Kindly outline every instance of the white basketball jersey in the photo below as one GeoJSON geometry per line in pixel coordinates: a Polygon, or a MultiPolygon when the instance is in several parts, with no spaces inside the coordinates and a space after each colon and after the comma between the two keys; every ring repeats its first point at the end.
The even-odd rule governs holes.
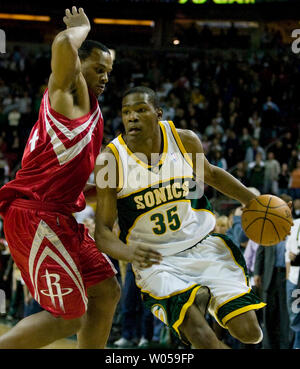
{"type": "Polygon", "coordinates": [[[117,197],[118,219],[120,231],[119,238],[128,245],[142,244],[156,248],[163,255],[172,255],[193,246],[214,229],[215,225],[215,217],[211,210],[210,204],[205,196],[195,196],[199,191],[199,187],[195,187],[192,161],[186,152],[174,125],[171,121],[159,121],[163,139],[163,152],[160,158],[154,165],[146,164],[146,160],[141,160],[140,154],[136,155],[130,150],[120,135],[108,145],[113,152],[119,164],[119,181],[117,197]]]}

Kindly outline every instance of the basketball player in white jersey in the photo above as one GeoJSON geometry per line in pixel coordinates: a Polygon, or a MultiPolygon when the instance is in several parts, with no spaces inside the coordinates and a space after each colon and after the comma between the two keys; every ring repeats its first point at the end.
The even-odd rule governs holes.
{"type": "Polygon", "coordinates": [[[266,305],[252,292],[244,259],[238,247],[226,236],[211,233],[215,225],[215,217],[206,196],[191,198],[191,188],[196,175],[201,168],[204,172],[204,182],[226,195],[246,205],[256,196],[227,172],[210,164],[204,156],[202,161],[197,159],[203,150],[200,140],[192,131],[176,129],[172,122],[161,121],[163,113],[159,106],[154,91],[144,87],[135,87],[125,93],[122,102],[122,116],[126,134],[119,136],[111,142],[97,160],[96,173],[97,197],[96,228],[95,236],[99,249],[117,259],[132,260],[130,255],[136,249],[140,256],[133,264],[137,284],[141,291],[144,303],[155,315],[171,328],[172,332],[185,342],[191,344],[196,348],[227,348],[217,338],[205,319],[207,309],[223,327],[227,328],[232,335],[244,343],[259,343],[262,339],[262,332],[257,321],[255,311],[266,305]],[[161,261],[147,268],[154,254],[155,249],[162,257],[161,261]],[[115,186],[102,174],[107,172],[118,179],[115,186]],[[112,229],[117,219],[120,231],[117,237],[112,229]],[[113,160],[111,169],[106,165],[113,160]],[[156,161],[151,160],[156,153],[156,161]]]}

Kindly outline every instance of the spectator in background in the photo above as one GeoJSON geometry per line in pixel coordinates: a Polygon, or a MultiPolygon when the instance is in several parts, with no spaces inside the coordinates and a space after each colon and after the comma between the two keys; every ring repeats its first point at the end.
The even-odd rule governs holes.
{"type": "Polygon", "coordinates": [[[122,323],[121,336],[118,340],[114,342],[114,347],[119,348],[132,348],[137,346],[141,348],[148,346],[153,336],[153,323],[154,317],[151,312],[147,309],[143,305],[139,288],[135,285],[135,279],[131,264],[128,262],[126,270],[125,281],[122,288],[121,305],[121,317],[122,323]]]}
{"type": "Polygon", "coordinates": [[[175,113],[176,113],[175,109],[172,105],[169,100],[163,100],[162,104],[163,112],[163,117],[165,120],[169,120],[173,121],[175,117],[175,113]]]}
{"type": "Polygon", "coordinates": [[[239,147],[239,141],[235,132],[231,129],[227,130],[227,139],[224,145],[225,149],[224,147],[225,156],[229,169],[240,161],[244,159],[244,153],[239,153],[239,150],[237,150],[237,147],[239,147]]]}
{"type": "Polygon", "coordinates": [[[264,149],[260,146],[259,145],[259,141],[256,139],[252,139],[252,141],[251,145],[246,151],[245,159],[246,163],[254,162],[256,159],[257,152],[261,154],[261,159],[264,160],[265,160],[265,153],[264,149]]]}
{"type": "MultiPolygon", "coordinates": [[[[247,242],[244,254],[245,262],[246,260],[247,269],[249,273],[251,286],[255,287],[255,290],[257,290],[257,288],[255,285],[254,280],[254,271],[256,256],[257,250],[259,246],[260,245],[250,239],[247,242]]],[[[261,296],[260,292],[259,295],[260,296],[261,296]]],[[[259,291],[256,291],[256,292],[257,293],[259,291]]]]}
{"type": "Polygon", "coordinates": [[[299,159],[300,161],[300,156],[297,149],[293,149],[295,150],[292,150],[290,157],[288,157],[286,162],[288,162],[288,166],[291,173],[297,166],[297,163],[299,159]]]}
{"type": "Polygon", "coordinates": [[[221,125],[218,124],[216,119],[214,118],[211,120],[211,124],[206,127],[204,134],[210,139],[212,139],[215,135],[219,134],[223,135],[224,133],[224,131],[221,125]]]}
{"type": "Polygon", "coordinates": [[[275,154],[271,151],[267,153],[267,159],[264,163],[265,168],[264,173],[264,186],[263,191],[264,193],[268,193],[276,195],[278,195],[278,180],[280,172],[280,166],[279,162],[275,159],[274,155],[275,154]]]}
{"type": "Polygon", "coordinates": [[[28,91],[24,91],[23,96],[19,98],[18,105],[18,109],[20,113],[25,115],[31,113],[32,98],[29,95],[28,91]]]}
{"type": "Polygon", "coordinates": [[[250,162],[248,166],[247,181],[249,186],[257,188],[260,192],[263,192],[264,184],[264,176],[265,168],[264,163],[262,159],[262,155],[259,151],[256,155],[255,161],[254,162],[250,162]]]}
{"type": "Polygon", "coordinates": [[[290,178],[290,186],[289,184],[290,189],[290,193],[293,199],[299,199],[300,197],[300,160],[298,160],[296,166],[296,168],[292,170],[290,178]]]}
{"type": "Polygon", "coordinates": [[[212,154],[211,163],[212,164],[225,170],[227,170],[227,164],[226,160],[222,154],[222,152],[219,148],[218,150],[214,150],[212,154]]]}
{"type": "Polygon", "coordinates": [[[263,111],[269,111],[267,110],[271,109],[279,113],[280,111],[280,110],[277,104],[272,101],[272,97],[268,95],[267,100],[263,105],[263,111]]]}
{"type": "Polygon", "coordinates": [[[12,94],[9,93],[9,94],[5,96],[2,102],[3,109],[3,113],[6,114],[8,114],[14,107],[14,99],[12,95],[12,94]]]}
{"type": "Polygon", "coordinates": [[[262,137],[261,137],[263,145],[266,145],[272,141],[277,135],[277,129],[280,125],[280,118],[279,109],[277,105],[273,102],[271,97],[269,96],[268,95],[267,102],[263,105],[262,126],[262,137]]]}
{"type": "Polygon", "coordinates": [[[290,327],[294,333],[293,349],[300,349],[300,316],[299,307],[295,306],[295,302],[299,295],[297,292],[299,288],[299,277],[300,267],[292,265],[292,264],[296,257],[300,252],[300,218],[293,220],[294,224],[291,229],[291,234],[287,237],[286,244],[286,251],[285,255],[287,278],[286,283],[287,305],[289,316],[290,327]]]}
{"type": "Polygon", "coordinates": [[[276,245],[267,247],[259,246],[256,254],[256,258],[254,274],[254,281],[257,288],[262,288],[262,295],[263,301],[267,303],[267,305],[264,310],[263,319],[263,327],[264,331],[263,348],[270,349],[286,349],[290,348],[289,339],[289,329],[286,328],[289,326],[289,318],[286,300],[286,271],[284,253],[285,255],[285,240],[276,245]]]}
{"type": "Polygon", "coordinates": [[[252,138],[249,133],[249,131],[247,127],[243,127],[242,131],[242,135],[240,139],[240,148],[243,152],[245,154],[249,146],[250,148],[252,143],[252,138]]]}
{"type": "Polygon", "coordinates": [[[229,226],[230,226],[226,233],[226,235],[232,239],[232,240],[241,250],[243,253],[245,247],[248,240],[248,238],[245,234],[242,227],[241,223],[242,207],[237,207],[230,212],[229,217],[229,226]]]}
{"type": "Polygon", "coordinates": [[[282,143],[288,157],[290,157],[292,151],[295,146],[295,139],[292,134],[291,131],[287,131],[282,139],[282,143]]]}
{"type": "Polygon", "coordinates": [[[9,126],[14,128],[18,128],[21,115],[17,108],[14,108],[9,112],[8,117],[9,126]]]}
{"type": "Polygon", "coordinates": [[[289,161],[290,157],[288,156],[286,151],[283,145],[281,140],[277,140],[273,146],[272,145],[272,150],[274,154],[274,155],[279,162],[281,164],[290,162],[289,161]]]}
{"type": "Polygon", "coordinates": [[[261,125],[262,121],[260,116],[259,116],[257,111],[255,110],[250,117],[249,116],[248,122],[252,130],[252,137],[257,140],[260,141],[261,137],[261,125]]]}
{"type": "Polygon", "coordinates": [[[293,205],[292,210],[293,218],[296,218],[294,219],[300,218],[300,198],[298,198],[293,201],[293,205]]]}
{"type": "Polygon", "coordinates": [[[217,217],[216,221],[216,225],[214,231],[216,233],[218,233],[226,235],[226,233],[228,230],[230,226],[229,218],[227,216],[223,215],[218,217],[217,217]]]}
{"type": "Polygon", "coordinates": [[[290,174],[288,169],[288,165],[285,163],[284,162],[281,166],[281,170],[278,177],[278,194],[280,195],[286,193],[284,194],[288,194],[289,190],[288,188],[289,184],[290,174]]]}
{"type": "MultiPolygon", "coordinates": [[[[241,222],[242,208],[240,205],[239,207],[232,209],[228,218],[229,220],[229,228],[226,233],[227,236],[231,238],[236,245],[240,248],[243,253],[249,239],[246,235],[242,227],[241,222]]],[[[260,194],[260,191],[256,188],[252,187],[247,188],[257,196],[261,195],[260,194]]]]}
{"type": "Polygon", "coordinates": [[[236,167],[233,169],[232,173],[234,177],[238,179],[238,180],[244,184],[246,183],[247,176],[246,178],[246,176],[245,163],[241,161],[242,162],[237,163],[236,167]]]}
{"type": "Polygon", "coordinates": [[[251,127],[253,131],[258,127],[261,127],[261,117],[259,115],[257,110],[253,111],[252,115],[248,118],[248,122],[251,127]]]}

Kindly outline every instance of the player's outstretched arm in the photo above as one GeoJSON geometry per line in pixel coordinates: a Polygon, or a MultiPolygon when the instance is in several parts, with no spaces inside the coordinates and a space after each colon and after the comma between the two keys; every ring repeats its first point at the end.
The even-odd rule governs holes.
{"type": "Polygon", "coordinates": [[[90,31],[90,22],[83,9],[79,7],[79,11],[74,5],[71,11],[66,8],[66,14],[63,20],[67,28],[56,36],[52,45],[51,71],[52,69],[51,79],[52,87],[63,90],[68,90],[74,82],[80,71],[80,61],[78,55],[78,50],[90,31]]]}
{"type": "Polygon", "coordinates": [[[117,218],[117,189],[118,177],[116,161],[112,153],[108,147],[97,158],[95,170],[95,177],[97,192],[97,199],[95,237],[97,247],[100,251],[105,253],[114,259],[127,261],[135,264],[140,268],[146,268],[159,263],[161,259],[161,255],[151,248],[145,246],[139,245],[135,247],[127,245],[120,240],[113,231],[114,224],[117,218]]]}
{"type": "Polygon", "coordinates": [[[225,195],[242,203],[242,204],[246,205],[256,196],[250,191],[239,181],[229,173],[224,170],[209,163],[205,156],[201,142],[196,134],[189,130],[178,130],[179,135],[188,154],[190,154],[193,162],[194,172],[198,178],[204,178],[204,182],[225,195]],[[203,168],[197,168],[198,162],[203,163],[203,168]],[[197,155],[203,155],[203,160],[197,160],[197,155]],[[203,169],[204,171],[203,176],[198,175],[203,169]]]}

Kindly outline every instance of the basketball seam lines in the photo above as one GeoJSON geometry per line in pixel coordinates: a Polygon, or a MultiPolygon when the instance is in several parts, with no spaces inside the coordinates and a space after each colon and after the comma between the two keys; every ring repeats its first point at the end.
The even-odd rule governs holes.
{"type": "MultiPolygon", "coordinates": [[[[264,219],[262,226],[260,238],[260,244],[262,241],[263,232],[264,228],[265,222],[267,215],[269,207],[269,205],[272,199],[272,197],[270,197],[267,207],[265,214],[264,219]]],[[[257,202],[257,199],[256,200],[257,202]]]]}
{"type": "MultiPolygon", "coordinates": [[[[275,209],[279,208],[283,206],[286,206],[286,204],[282,204],[277,206],[273,206],[271,207],[270,205],[270,209],[275,209]]],[[[262,207],[266,207],[266,205],[262,204],[256,197],[255,199],[262,207]]]]}
{"type": "MultiPolygon", "coordinates": [[[[289,220],[279,215],[275,214],[271,212],[268,212],[268,215],[272,215],[273,216],[278,217],[286,221],[290,224],[291,224],[289,220]]],[[[264,213],[266,212],[262,210],[258,210],[250,209],[248,210],[244,210],[244,213],[249,212],[259,212],[264,213]]],[[[274,208],[269,208],[272,209],[274,208]]]]}
{"type": "Polygon", "coordinates": [[[272,224],[274,229],[275,229],[278,239],[280,242],[280,237],[277,229],[274,223],[272,223],[274,222],[269,219],[265,219],[267,220],[272,224]]]}

